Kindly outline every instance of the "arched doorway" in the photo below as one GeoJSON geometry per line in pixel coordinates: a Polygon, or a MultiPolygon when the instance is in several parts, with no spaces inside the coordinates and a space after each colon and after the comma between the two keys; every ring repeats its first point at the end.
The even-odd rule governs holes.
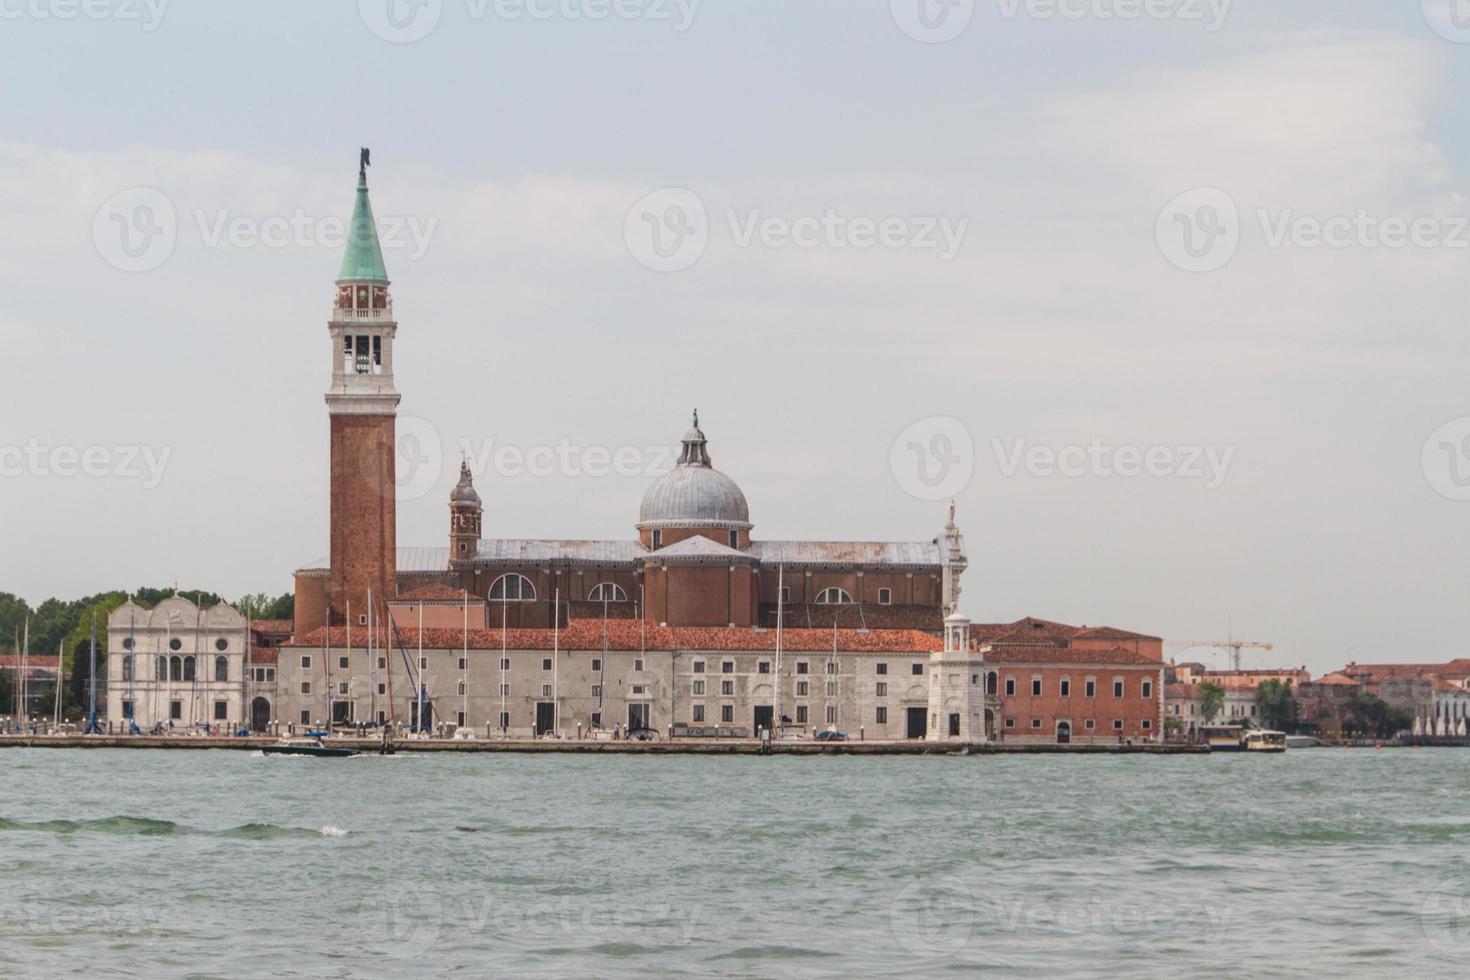
{"type": "Polygon", "coordinates": [[[251,730],[255,732],[266,732],[270,719],[270,702],[264,697],[257,697],[251,702],[250,723],[251,730]]]}
{"type": "Polygon", "coordinates": [[[1058,744],[1069,744],[1071,736],[1071,726],[1070,722],[1064,721],[1058,723],[1056,733],[1056,740],[1058,744]]]}

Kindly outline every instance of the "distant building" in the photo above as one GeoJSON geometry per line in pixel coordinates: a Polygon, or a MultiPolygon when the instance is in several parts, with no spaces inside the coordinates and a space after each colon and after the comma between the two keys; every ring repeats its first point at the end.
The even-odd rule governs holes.
{"type": "Polygon", "coordinates": [[[224,602],[204,609],[177,593],[150,609],[129,599],[108,617],[107,678],[107,722],[115,729],[126,729],[131,721],[146,731],[158,726],[175,729],[218,725],[223,729],[247,723],[245,666],[247,643],[246,618],[224,602]]]}

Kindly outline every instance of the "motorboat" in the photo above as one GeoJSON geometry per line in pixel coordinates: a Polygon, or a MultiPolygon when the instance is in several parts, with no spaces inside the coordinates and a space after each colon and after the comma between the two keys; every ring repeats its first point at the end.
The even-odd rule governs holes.
{"type": "Polygon", "coordinates": [[[359,750],[343,746],[329,746],[324,743],[321,736],[285,737],[273,745],[263,747],[261,751],[266,755],[290,755],[326,758],[338,758],[359,755],[359,750]]]}

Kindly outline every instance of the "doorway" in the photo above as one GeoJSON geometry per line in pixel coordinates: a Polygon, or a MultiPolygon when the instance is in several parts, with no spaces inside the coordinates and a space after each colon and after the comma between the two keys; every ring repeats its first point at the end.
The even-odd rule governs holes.
{"type": "Polygon", "coordinates": [[[352,721],[352,701],[334,700],[332,703],[331,715],[333,723],[337,725],[349,725],[352,721]]]}
{"type": "Polygon", "coordinates": [[[960,736],[960,715],[957,713],[951,713],[949,716],[948,733],[951,738],[956,738],[960,736]]]}
{"type": "Polygon", "coordinates": [[[910,739],[924,739],[926,732],[926,725],[927,707],[909,707],[906,712],[906,737],[910,739]]]}
{"type": "Polygon", "coordinates": [[[537,702],[536,707],[535,734],[539,736],[553,731],[555,726],[555,704],[551,702],[537,702]]]}
{"type": "Polygon", "coordinates": [[[251,703],[250,727],[253,732],[266,732],[270,719],[270,702],[265,697],[256,697],[251,703]]]}
{"type": "Polygon", "coordinates": [[[420,718],[420,702],[415,701],[410,703],[410,726],[413,731],[427,731],[432,728],[433,720],[433,707],[431,702],[426,701],[422,702],[422,722],[420,718]]]}
{"type": "Polygon", "coordinates": [[[1056,734],[1056,740],[1058,744],[1069,744],[1071,736],[1071,727],[1070,722],[1063,721],[1058,723],[1056,734]]]}
{"type": "Polygon", "coordinates": [[[757,730],[764,729],[768,731],[772,730],[773,726],[774,712],[773,706],[765,705],[759,705],[754,707],[754,725],[757,730]]]}
{"type": "Polygon", "coordinates": [[[645,703],[637,703],[628,705],[628,731],[649,728],[650,706],[645,703]]]}

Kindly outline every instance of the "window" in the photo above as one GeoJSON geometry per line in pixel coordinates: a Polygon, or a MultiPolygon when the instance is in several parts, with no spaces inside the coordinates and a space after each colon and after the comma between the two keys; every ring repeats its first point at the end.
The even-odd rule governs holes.
{"type": "Polygon", "coordinates": [[[836,661],[828,661],[825,665],[825,673],[829,675],[835,675],[838,671],[838,665],[836,661]]]}
{"type": "Polygon", "coordinates": [[[739,533],[735,530],[730,530],[728,533],[728,544],[731,549],[739,549],[739,533]]]}
{"type": "Polygon", "coordinates": [[[915,676],[923,675],[924,671],[924,667],[922,663],[913,663],[911,666],[911,674],[915,676]]]}
{"type": "MultiPolygon", "coordinates": [[[[552,696],[552,685],[548,684],[542,684],[542,696],[548,698],[552,696]]],[[[463,694],[463,682],[460,685],[460,694],[463,694]]]]}
{"type": "Polygon", "coordinates": [[[591,692],[591,697],[602,698],[602,685],[592,685],[591,692]]]}
{"type": "Polygon", "coordinates": [[[805,705],[798,705],[796,709],[796,723],[804,725],[808,722],[808,707],[805,705]]]}
{"type": "Polygon", "coordinates": [[[1041,677],[1033,677],[1031,680],[1031,697],[1041,697],[1043,690],[1043,681],[1041,677]]]}
{"type": "Polygon", "coordinates": [[[178,700],[171,700],[169,710],[171,720],[182,720],[182,702],[178,700]]]}
{"type": "Polygon", "coordinates": [[[1084,696],[1089,699],[1095,698],[1096,694],[1096,678],[1089,677],[1085,679],[1084,690],[1084,696]]]}
{"type": "Polygon", "coordinates": [[[224,652],[228,650],[228,640],[222,637],[216,639],[215,646],[216,650],[220,652],[224,652]]]}
{"type": "Polygon", "coordinates": [[[769,674],[771,665],[769,661],[758,661],[758,673],[763,674],[769,674]]]}
{"type": "Polygon", "coordinates": [[[692,694],[696,696],[705,695],[705,681],[701,680],[694,680],[692,688],[692,694]]]}
{"type": "MultiPolygon", "coordinates": [[[[511,662],[508,657],[500,659],[500,670],[509,670],[511,667],[511,662]]],[[[594,670],[598,669],[597,666],[597,661],[594,661],[594,670]]]]}
{"type": "Polygon", "coordinates": [[[1004,727],[1007,729],[1015,729],[1015,719],[1010,717],[1004,718],[1004,727]]]}
{"type": "Polygon", "coordinates": [[[1070,698],[1071,682],[1070,678],[1062,678],[1059,683],[1059,693],[1062,698],[1070,698]]]}
{"type": "Polygon", "coordinates": [[[595,672],[601,672],[602,668],[602,662],[600,658],[594,658],[591,662],[591,670],[595,672]]]}
{"type": "Polygon", "coordinates": [[[826,722],[829,724],[835,724],[837,719],[837,710],[835,705],[829,705],[826,709],[826,722]]]}
{"type": "Polygon", "coordinates": [[[1141,690],[1141,695],[1144,700],[1152,699],[1152,682],[1149,678],[1142,681],[1141,690]]]}
{"type": "Polygon", "coordinates": [[[553,662],[552,658],[543,658],[542,665],[543,671],[551,671],[553,668],[553,662]]]}
{"type": "Polygon", "coordinates": [[[303,681],[300,685],[300,693],[303,695],[311,695],[311,683],[308,681],[303,681]]]}
{"type": "Polygon", "coordinates": [[[130,681],[134,680],[134,657],[130,654],[123,657],[122,662],[123,680],[130,681]]]}
{"type": "Polygon", "coordinates": [[[310,669],[312,665],[312,658],[308,655],[303,655],[301,658],[301,669],[310,669]]]}
{"type": "Polygon", "coordinates": [[[378,695],[386,695],[386,683],[379,683],[377,689],[378,695]]]}
{"type": "Polygon", "coordinates": [[[730,674],[734,672],[734,661],[723,661],[721,665],[721,672],[724,674],[730,674]]]}
{"type": "Polygon", "coordinates": [[[228,682],[229,678],[229,667],[228,658],[221,656],[216,656],[214,666],[214,680],[217,682],[228,682]]]}
{"type": "Polygon", "coordinates": [[[459,657],[458,660],[458,669],[461,671],[465,671],[467,668],[467,659],[464,657],[459,657]]]}
{"type": "Polygon", "coordinates": [[[426,670],[428,666],[428,661],[426,657],[421,656],[418,660],[418,669],[421,671],[426,670]]]}
{"type": "Polygon", "coordinates": [[[1031,718],[1031,727],[1033,730],[1037,730],[1041,729],[1042,725],[1042,720],[1039,718],[1031,718]]]}
{"type": "Polygon", "coordinates": [[[886,663],[876,663],[876,674],[881,675],[886,675],[888,672],[886,663]]]}
{"type": "Polygon", "coordinates": [[[733,696],[734,692],[734,685],[732,680],[723,680],[721,691],[723,696],[733,696]]]}
{"type": "Polygon", "coordinates": [[[311,723],[309,710],[303,709],[300,713],[300,724],[304,726],[309,726],[311,723]]]}
{"type": "Polygon", "coordinates": [[[350,667],[350,661],[348,656],[341,656],[339,659],[339,669],[344,670],[348,670],[350,667]]]}
{"type": "Polygon", "coordinates": [[[880,697],[887,697],[887,682],[876,682],[875,689],[875,696],[880,697]]]}
{"type": "Polygon", "coordinates": [[[641,658],[636,658],[634,662],[634,672],[643,672],[645,668],[644,665],[644,660],[641,658]]]}
{"type": "Polygon", "coordinates": [[[129,699],[122,702],[122,715],[124,719],[132,719],[135,715],[135,703],[129,699]]]}
{"type": "Polygon", "coordinates": [[[696,674],[701,674],[705,673],[705,662],[701,660],[693,661],[692,672],[696,674]]]}
{"type": "Polygon", "coordinates": [[[796,692],[797,696],[802,697],[808,696],[809,692],[809,682],[805,681],[798,681],[796,687],[796,692]]]}
{"type": "Polygon", "coordinates": [[[507,683],[503,683],[499,685],[499,694],[503,696],[508,696],[510,693],[510,685],[507,683]]]}
{"type": "Polygon", "coordinates": [[[878,603],[881,605],[890,605],[892,600],[892,590],[889,588],[880,588],[878,591],[878,603]]]}
{"type": "Polygon", "coordinates": [[[183,680],[189,682],[196,681],[196,659],[192,656],[188,656],[183,659],[183,680]]]}
{"type": "Polygon", "coordinates": [[[986,693],[990,695],[997,695],[998,675],[992,671],[986,674],[986,693]]]}
{"type": "Polygon", "coordinates": [[[349,682],[345,681],[338,681],[338,693],[345,696],[349,694],[349,682]]]}
{"type": "Polygon", "coordinates": [[[721,705],[721,721],[724,723],[729,723],[733,722],[733,705],[721,705]]]}
{"type": "Polygon", "coordinates": [[[514,573],[509,573],[495,580],[490,589],[489,598],[496,601],[534,601],[536,597],[534,586],[525,576],[514,573]]]}
{"type": "Polygon", "coordinates": [[[826,693],[827,697],[836,697],[836,686],[835,682],[829,681],[826,684],[826,693]]]}
{"type": "Polygon", "coordinates": [[[1014,677],[1007,677],[1005,681],[1005,697],[1014,697],[1016,692],[1016,682],[1014,677]]]}
{"type": "Polygon", "coordinates": [[[799,675],[804,675],[809,673],[809,666],[808,662],[798,661],[796,665],[796,673],[799,675]]]}
{"type": "Polygon", "coordinates": [[[1141,728],[1145,731],[1151,730],[1151,719],[1143,719],[1141,723],[1141,728]]]}
{"type": "Polygon", "coordinates": [[[625,602],[628,598],[626,591],[616,583],[604,582],[594,587],[589,595],[589,601],[596,602],[625,602]]]}
{"type": "Polygon", "coordinates": [[[161,681],[168,681],[168,658],[161,656],[157,658],[156,680],[161,681]]]}
{"type": "Polygon", "coordinates": [[[661,529],[654,529],[652,532],[652,550],[656,551],[662,548],[662,533],[661,529]]]}
{"type": "Polygon", "coordinates": [[[1113,681],[1113,697],[1116,699],[1121,699],[1124,695],[1124,680],[1121,678],[1115,678],[1113,681]]]}
{"type": "Polygon", "coordinates": [[[1091,730],[1095,729],[1095,720],[1090,718],[1084,721],[1084,728],[1087,730],[1091,730]]]}
{"type": "Polygon", "coordinates": [[[852,600],[850,595],[843,589],[835,587],[831,587],[821,591],[816,598],[816,604],[851,604],[852,600]]]}
{"type": "Polygon", "coordinates": [[[887,723],[887,706],[877,706],[875,714],[875,723],[882,725],[887,723]]]}
{"type": "Polygon", "coordinates": [[[182,641],[178,638],[172,638],[169,642],[169,647],[171,651],[179,651],[182,647],[182,641]]]}
{"type": "Polygon", "coordinates": [[[635,684],[631,686],[632,697],[643,697],[647,696],[647,685],[635,684]]]}
{"type": "Polygon", "coordinates": [[[182,678],[182,662],[180,657],[175,656],[168,659],[168,679],[171,681],[180,681],[182,678]]]}
{"type": "Polygon", "coordinates": [[[785,586],[780,587],[780,598],[779,600],[781,604],[789,604],[791,601],[791,587],[785,586]]]}
{"type": "Polygon", "coordinates": [[[1115,719],[1113,722],[1113,727],[1115,731],[1122,731],[1124,726],[1122,719],[1115,719]]]}
{"type": "Polygon", "coordinates": [[[122,642],[123,649],[130,651],[134,649],[135,644],[133,638],[125,638],[122,642]]]}
{"type": "Polygon", "coordinates": [[[228,705],[226,701],[215,701],[213,706],[214,710],[213,716],[215,720],[220,721],[227,720],[227,713],[228,705]]]}
{"type": "Polygon", "coordinates": [[[692,706],[692,713],[691,720],[695,723],[702,723],[705,719],[705,706],[701,704],[696,704],[692,706]]]}
{"type": "Polygon", "coordinates": [[[380,655],[377,662],[377,669],[382,670],[386,670],[386,658],[380,655]]]}

